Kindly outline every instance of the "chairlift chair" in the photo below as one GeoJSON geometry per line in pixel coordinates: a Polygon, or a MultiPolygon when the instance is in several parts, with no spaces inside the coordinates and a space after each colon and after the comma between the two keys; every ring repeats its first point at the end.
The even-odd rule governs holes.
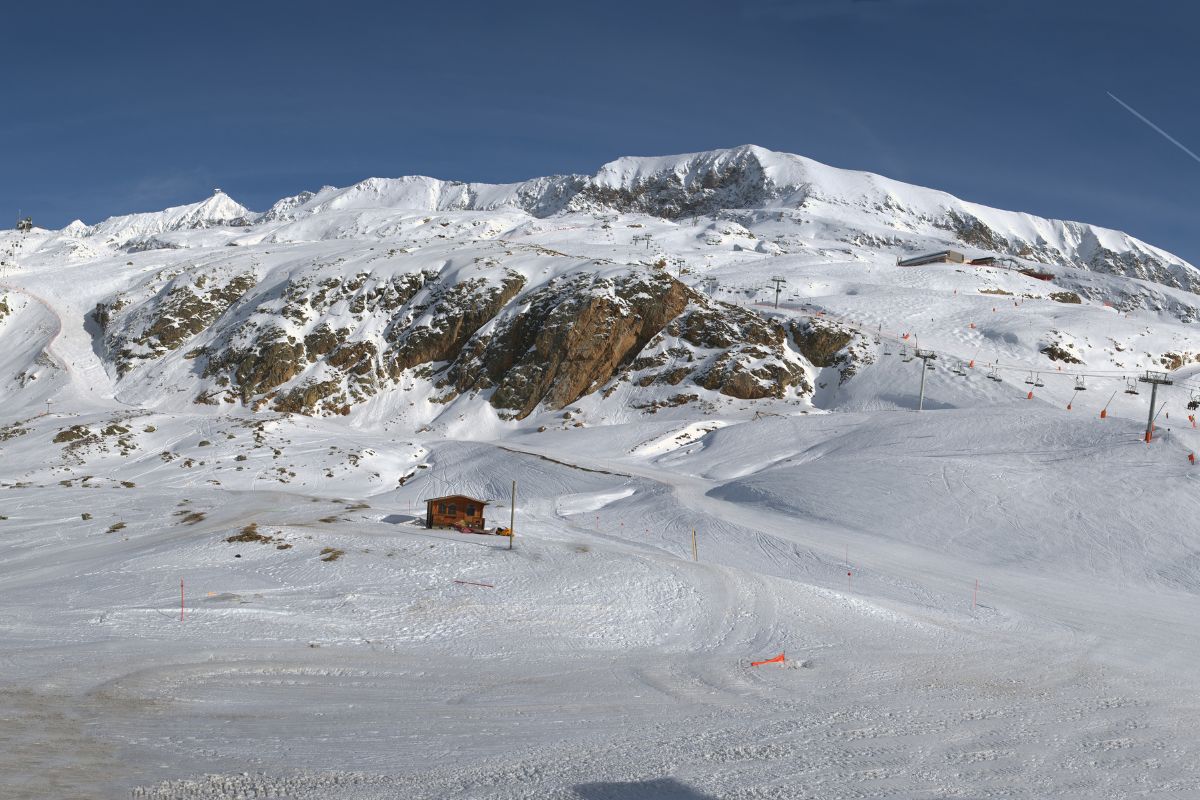
{"type": "Polygon", "coordinates": [[[1035,385],[1034,373],[1031,371],[1025,380],[1025,384],[1032,386],[1035,385]]]}
{"type": "Polygon", "coordinates": [[[997,382],[1002,382],[1002,379],[999,374],[997,365],[993,365],[990,371],[986,377],[990,380],[997,382]]]}
{"type": "Polygon", "coordinates": [[[1136,381],[1132,379],[1126,379],[1126,387],[1124,393],[1132,395],[1138,395],[1139,393],[1136,385],[1136,381]]]}
{"type": "Polygon", "coordinates": [[[1045,385],[1043,381],[1040,377],[1040,373],[1035,373],[1033,386],[1038,387],[1044,387],[1045,385]]]}
{"type": "Polygon", "coordinates": [[[1075,391],[1083,391],[1087,389],[1084,376],[1081,375],[1076,378],[1075,385],[1075,391]]]}

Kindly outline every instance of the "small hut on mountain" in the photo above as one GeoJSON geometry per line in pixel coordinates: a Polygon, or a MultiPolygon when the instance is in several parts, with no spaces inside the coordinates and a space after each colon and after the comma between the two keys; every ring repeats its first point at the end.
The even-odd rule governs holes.
{"type": "Polygon", "coordinates": [[[463,495],[450,495],[427,500],[426,528],[467,527],[478,530],[485,529],[484,508],[488,502],[463,495]]]}

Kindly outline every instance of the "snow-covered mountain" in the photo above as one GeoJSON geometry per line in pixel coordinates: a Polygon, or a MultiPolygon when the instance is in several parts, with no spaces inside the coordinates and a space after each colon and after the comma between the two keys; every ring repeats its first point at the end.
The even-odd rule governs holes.
{"type": "MultiPolygon", "coordinates": [[[[261,215],[252,213],[220,192],[201,203],[105,220],[89,232],[119,246],[164,232],[256,222],[286,237],[277,224],[325,219],[332,223],[321,231],[322,238],[377,231],[379,227],[361,224],[384,211],[430,212],[520,210],[539,219],[570,212],[641,213],[672,220],[736,210],[783,210],[796,218],[840,230],[842,240],[856,244],[871,240],[884,252],[911,252],[925,247],[927,237],[996,254],[1142,279],[1195,292],[1200,290],[1200,271],[1182,259],[1121,232],[1084,223],[1047,219],[1023,213],[999,210],[960,200],[946,193],[896,181],[869,173],[833,168],[810,159],[751,146],[656,158],[625,157],[604,165],[593,175],[550,176],[512,184],[465,183],[413,176],[393,179],[370,178],[347,188],[328,187],[282,199],[261,215]]],[[[297,236],[313,229],[312,224],[292,229],[297,236]]]]}
{"type": "MultiPolygon", "coordinates": [[[[1200,319],[1200,272],[1182,260],[1119,232],[984,207],[870,174],[835,169],[801,157],[748,146],[681,156],[618,159],[591,176],[547,177],[510,185],[466,184],[421,177],[370,179],[346,188],[327,187],[280,200],[264,213],[251,212],[221,192],[195,204],[5,238],[15,267],[79,299],[72,325],[84,324],[116,395],[136,402],[230,404],[310,414],[344,414],[369,403],[424,425],[485,401],[498,421],[521,419],[599,396],[605,419],[677,405],[711,406],[741,399],[814,403],[826,367],[840,365],[839,385],[874,356],[861,328],[830,338],[828,323],[763,316],[740,307],[777,275],[793,282],[808,272],[861,281],[863,266],[887,286],[920,274],[894,265],[899,255],[954,246],[972,255],[1012,255],[1016,265],[1055,275],[1054,286],[1008,270],[968,268],[995,292],[1083,301],[1122,310],[1147,309],[1185,322],[1200,319]],[[58,282],[66,267],[83,268],[88,278],[65,287],[58,282]]],[[[1038,360],[1060,352],[1081,363],[1124,366],[1131,335],[1090,338],[1046,321],[1044,329],[1022,331],[1022,354],[1038,360]]],[[[1149,364],[1185,362],[1197,348],[1170,338],[1137,357],[1149,364]]],[[[880,318],[876,328],[904,329],[903,318],[880,318]]]]}
{"type": "Polygon", "coordinates": [[[74,223],[62,233],[99,237],[109,244],[124,246],[133,241],[168,232],[192,230],[216,227],[246,225],[258,217],[220,190],[216,190],[210,198],[194,204],[168,208],[158,212],[137,213],[109,218],[84,233],[74,223]]]}
{"type": "Polygon", "coordinates": [[[890,797],[1127,798],[1200,796],[1200,743],[1188,699],[1200,692],[1195,614],[1200,587],[1195,455],[1200,449],[1200,298],[1192,265],[1116,231],[985,208],[939,192],[751,147],[682,156],[617,159],[590,176],[557,176],[500,186],[408,177],[300,193],[256,214],[219,193],[201,203],[51,231],[0,232],[0,675],[0,796],[340,800],[413,798],[890,797]],[[426,503],[452,494],[486,502],[487,529],[516,520],[516,538],[424,528],[426,503]],[[897,256],[949,248],[1008,260],[899,267],[897,256]],[[1168,373],[1151,402],[1144,371],[1168,373]]]}

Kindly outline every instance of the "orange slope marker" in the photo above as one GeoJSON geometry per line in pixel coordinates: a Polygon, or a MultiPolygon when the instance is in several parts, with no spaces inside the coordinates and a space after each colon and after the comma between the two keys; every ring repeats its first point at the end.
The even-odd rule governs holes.
{"type": "Polygon", "coordinates": [[[778,655],[770,659],[759,661],[751,662],[751,667],[756,667],[773,663],[785,663],[785,653],[781,653],[778,655]]]}

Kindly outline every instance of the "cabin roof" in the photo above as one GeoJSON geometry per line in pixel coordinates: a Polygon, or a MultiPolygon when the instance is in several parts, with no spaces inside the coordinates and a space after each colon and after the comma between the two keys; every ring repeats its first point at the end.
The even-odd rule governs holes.
{"type": "Polygon", "coordinates": [[[487,505],[488,501],[461,494],[454,494],[440,497],[430,498],[426,500],[427,504],[447,500],[467,500],[482,505],[487,505]]]}

